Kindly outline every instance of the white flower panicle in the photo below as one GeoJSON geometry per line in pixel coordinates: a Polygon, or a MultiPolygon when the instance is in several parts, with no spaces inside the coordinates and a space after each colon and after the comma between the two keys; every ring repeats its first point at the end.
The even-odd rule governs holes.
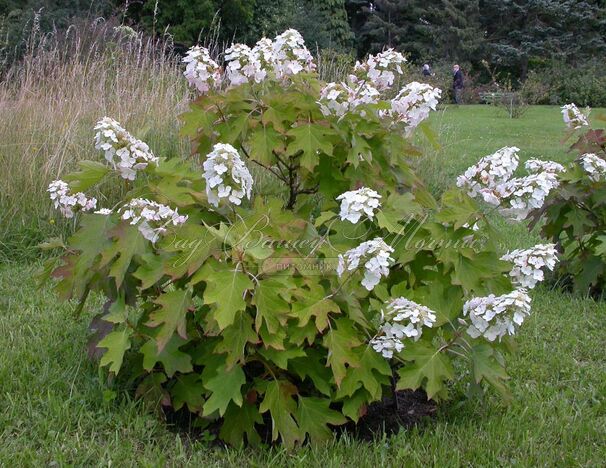
{"type": "Polygon", "coordinates": [[[339,256],[337,271],[338,276],[342,276],[345,271],[352,271],[358,268],[362,262],[364,265],[364,277],[361,283],[368,291],[372,290],[379,282],[382,276],[388,276],[390,264],[394,261],[390,254],[394,252],[394,249],[384,242],[383,238],[377,238],[363,243],[357,247],[349,250],[344,254],[339,256]]]}
{"type": "Polygon", "coordinates": [[[253,180],[251,174],[241,158],[237,150],[232,145],[219,143],[214,146],[212,152],[208,154],[206,159],[203,164],[204,171],[203,175],[206,181],[206,191],[209,203],[218,208],[221,199],[227,199],[232,203],[239,206],[243,197],[250,199],[252,190],[253,180]]]}
{"type": "Polygon", "coordinates": [[[108,117],[105,117],[98,122],[94,128],[96,130],[95,139],[95,148],[104,151],[105,158],[115,169],[119,171],[121,177],[127,180],[134,180],[138,172],[146,169],[150,164],[157,165],[159,160],[151,151],[147,144],[133,136],[127,131],[116,121],[108,117]]]}
{"type": "Polygon", "coordinates": [[[606,161],[595,154],[591,153],[581,155],[580,162],[584,170],[587,172],[589,179],[595,182],[598,182],[602,180],[606,180],[606,161]]]}
{"type": "Polygon", "coordinates": [[[274,65],[276,61],[276,57],[274,51],[274,45],[272,40],[267,38],[261,38],[256,44],[253,48],[252,51],[261,68],[268,71],[273,69],[274,65]]]}
{"type": "Polygon", "coordinates": [[[263,68],[256,51],[243,44],[234,44],[225,51],[225,59],[227,63],[225,74],[226,79],[230,86],[239,86],[245,83],[252,82],[259,83],[264,80],[267,74],[267,70],[263,68]]]}
{"type": "Polygon", "coordinates": [[[404,66],[407,61],[405,57],[400,53],[390,48],[380,53],[375,56],[371,55],[363,62],[357,62],[354,69],[354,74],[350,78],[351,81],[366,81],[379,90],[385,90],[390,88],[394,83],[396,76],[404,73],[404,66]]]}
{"type": "Polygon", "coordinates": [[[221,69],[217,63],[211,58],[208,49],[197,46],[190,48],[182,62],[187,64],[184,74],[190,86],[194,86],[201,94],[206,94],[209,90],[219,88],[222,82],[222,76],[221,69]]]}
{"type": "Polygon", "coordinates": [[[424,120],[428,118],[431,110],[436,110],[438,100],[441,96],[441,90],[430,85],[417,82],[412,82],[405,86],[391,102],[391,108],[387,114],[397,122],[404,122],[409,132],[418,126],[424,120]]]}
{"type": "Polygon", "coordinates": [[[161,235],[165,234],[169,225],[177,226],[185,223],[188,218],[186,215],[179,215],[177,209],[174,210],[169,207],[150,200],[140,198],[132,199],[132,200],[122,208],[122,219],[129,220],[131,225],[137,225],[138,230],[146,239],[154,243],[158,240],[161,235]]]}
{"type": "Polygon", "coordinates": [[[93,213],[96,214],[107,216],[112,214],[112,210],[107,208],[102,208],[98,210],[93,213]]]}
{"type": "Polygon", "coordinates": [[[375,190],[363,187],[357,190],[345,192],[337,197],[336,200],[341,201],[340,212],[340,216],[341,220],[347,220],[354,224],[358,222],[363,215],[366,215],[369,219],[373,219],[375,210],[379,208],[381,196],[375,190]]]}
{"type": "Polygon", "coordinates": [[[77,211],[90,211],[96,208],[97,200],[94,198],[88,198],[83,192],[71,193],[68,184],[61,180],[56,180],[50,183],[47,190],[55,209],[58,209],[65,218],[73,218],[77,211]]]}
{"type": "Polygon", "coordinates": [[[493,154],[482,158],[477,164],[470,167],[464,173],[457,178],[457,186],[466,189],[469,196],[476,198],[480,196],[488,203],[497,206],[500,202],[499,195],[494,191],[502,184],[508,182],[518,166],[519,160],[518,156],[519,148],[515,147],[504,147],[493,154]]]}
{"type": "Polygon", "coordinates": [[[589,112],[589,108],[587,108],[586,113],[581,112],[574,103],[570,103],[572,104],[567,104],[561,107],[564,122],[568,128],[573,129],[579,129],[583,127],[589,125],[588,116],[589,112]]]}
{"type": "Polygon", "coordinates": [[[416,342],[422,335],[423,327],[432,327],[436,320],[436,313],[427,307],[418,304],[403,297],[399,297],[389,302],[387,306],[387,312],[382,314],[382,323],[379,335],[370,340],[370,344],[376,352],[381,353],[383,357],[389,359],[393,357],[393,352],[399,352],[405,347],[404,338],[411,338],[416,342]]]}
{"type": "Polygon", "coordinates": [[[553,189],[559,187],[559,181],[556,173],[550,172],[542,172],[519,178],[514,178],[498,187],[494,192],[495,193],[500,205],[499,211],[504,215],[516,220],[521,220],[525,219],[530,211],[542,207],[546,198],[553,189]]]}
{"type": "Polygon", "coordinates": [[[558,260],[557,251],[554,244],[538,244],[531,248],[527,249],[517,249],[507,253],[501,259],[514,265],[509,275],[516,286],[529,289],[533,289],[537,283],[544,281],[544,274],[543,267],[553,271],[558,260]]]}
{"type": "Polygon", "coordinates": [[[525,162],[525,167],[528,172],[532,174],[537,174],[542,172],[557,173],[565,172],[565,167],[558,163],[553,161],[546,161],[535,159],[530,159],[525,162]]]}
{"type": "Polygon", "coordinates": [[[501,340],[505,335],[514,335],[516,331],[516,327],[522,324],[526,316],[530,315],[531,309],[531,300],[525,289],[518,289],[510,293],[499,296],[491,295],[484,297],[479,297],[473,298],[465,303],[463,309],[463,313],[466,317],[468,314],[472,324],[468,327],[467,332],[473,339],[482,336],[491,342],[497,339],[501,340]]]}
{"type": "Polygon", "coordinates": [[[329,83],[321,90],[319,103],[320,109],[325,116],[333,115],[340,117],[362,105],[378,103],[380,96],[380,92],[367,83],[362,82],[358,83],[352,83],[352,87],[344,83],[329,83]]]}
{"type": "Polygon", "coordinates": [[[316,69],[312,55],[306,47],[304,39],[298,31],[294,29],[289,29],[275,37],[273,43],[274,69],[277,77],[281,79],[298,74],[304,71],[310,72],[316,69]]]}

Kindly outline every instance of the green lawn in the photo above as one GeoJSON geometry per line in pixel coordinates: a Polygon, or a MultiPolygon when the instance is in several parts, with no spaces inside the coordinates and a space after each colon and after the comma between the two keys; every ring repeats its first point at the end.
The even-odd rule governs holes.
{"type": "MultiPolygon", "coordinates": [[[[380,438],[373,444],[342,438],[327,447],[305,449],[292,453],[271,449],[238,451],[220,449],[171,431],[159,418],[124,395],[106,402],[95,365],[88,361],[84,350],[87,336],[86,327],[95,306],[93,302],[82,319],[73,319],[73,306],[58,304],[49,288],[39,288],[32,276],[37,266],[9,264],[0,267],[0,466],[65,465],[180,466],[188,462],[195,466],[399,466],[424,465],[453,466],[538,465],[555,466],[601,466],[606,458],[606,304],[540,288],[533,292],[533,314],[520,330],[518,354],[510,358],[509,370],[514,398],[509,406],[503,405],[494,393],[481,400],[466,400],[456,385],[453,400],[442,405],[436,418],[414,429],[402,431],[396,436],[380,438]]],[[[440,188],[477,159],[507,144],[521,147],[523,158],[542,157],[563,161],[568,157],[558,142],[563,134],[558,107],[531,107],[521,120],[509,120],[490,107],[467,106],[450,108],[433,116],[434,126],[443,133],[443,148],[423,162],[422,171],[440,188]]],[[[520,225],[499,223],[508,247],[530,245],[537,239],[520,225]]]]}

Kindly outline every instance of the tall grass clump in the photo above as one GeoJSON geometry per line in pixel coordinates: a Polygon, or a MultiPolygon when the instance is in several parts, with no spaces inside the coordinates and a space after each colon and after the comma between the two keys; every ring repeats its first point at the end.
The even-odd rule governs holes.
{"type": "MultiPolygon", "coordinates": [[[[49,235],[66,233],[71,226],[55,224],[46,190],[49,183],[67,170],[73,169],[81,159],[100,160],[104,156],[93,148],[92,128],[99,119],[106,115],[117,119],[138,137],[146,140],[158,156],[167,157],[189,154],[188,143],[179,137],[177,116],[185,109],[188,98],[186,83],[181,74],[179,59],[174,52],[170,38],[153,39],[110,21],[99,20],[71,25],[67,30],[41,34],[34,27],[27,41],[25,57],[5,68],[0,84],[0,260],[17,259],[36,255],[35,245],[49,235]]],[[[103,194],[94,194],[102,200],[116,194],[120,187],[103,187],[103,194]]]]}

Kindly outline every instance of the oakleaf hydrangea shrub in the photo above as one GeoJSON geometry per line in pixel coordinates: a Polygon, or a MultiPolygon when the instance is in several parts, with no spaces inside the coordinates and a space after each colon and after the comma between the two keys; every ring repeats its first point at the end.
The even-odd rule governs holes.
{"type": "Polygon", "coordinates": [[[539,224],[542,237],[550,243],[525,250],[517,250],[503,256],[502,260],[512,262],[515,266],[510,274],[512,282],[524,288],[533,288],[538,281],[542,281],[546,270],[556,271],[560,284],[571,285],[579,293],[599,295],[604,293],[606,285],[606,137],[604,129],[592,129],[589,119],[589,109],[581,111],[572,103],[562,107],[563,120],[568,132],[566,139],[574,138],[578,140],[569,148],[579,153],[577,158],[565,165],[556,162],[533,159],[526,161],[525,168],[528,174],[523,177],[513,177],[519,163],[518,148],[512,147],[504,148],[489,156],[484,157],[457,179],[457,185],[465,190],[469,196],[492,207],[511,220],[528,222],[530,229],[539,224]]]}
{"type": "Polygon", "coordinates": [[[528,252],[498,252],[493,229],[475,198],[490,183],[490,190],[527,204],[538,195],[493,187],[510,175],[516,149],[502,150],[503,165],[489,159],[466,177],[465,182],[435,200],[407,164],[419,151],[409,139],[437,103],[441,91],[416,82],[393,91],[406,59],[391,49],[356,65],[346,83],[321,83],[312,58],[299,33],[291,29],[271,40],[264,37],[253,47],[234,44],[221,59],[196,46],[185,57],[185,76],[199,94],[183,117],[183,131],[194,143],[192,160],[162,159],[110,118],[99,121],[95,142],[107,161],[83,163],[82,171],[64,177],[70,184],[56,182],[49,188],[52,200],[65,216],[76,216],[79,226],[52,272],[59,297],[84,302],[92,290],[107,297],[95,346],[103,353],[99,364],[119,381],[133,384],[136,395],[173,410],[190,412],[200,426],[217,424],[220,438],[231,445],[260,444],[263,434],[289,448],[308,442],[317,443],[332,438],[331,427],[361,420],[368,405],[397,390],[423,389],[431,400],[447,399],[452,381],[464,379],[477,390],[490,385],[507,397],[505,356],[512,347],[513,335],[531,311],[528,291],[557,260],[551,246],[537,247],[528,252]],[[106,177],[121,177],[130,189],[115,207],[86,199],[85,191],[106,177]],[[257,187],[261,175],[278,188],[266,194],[257,187]]]}

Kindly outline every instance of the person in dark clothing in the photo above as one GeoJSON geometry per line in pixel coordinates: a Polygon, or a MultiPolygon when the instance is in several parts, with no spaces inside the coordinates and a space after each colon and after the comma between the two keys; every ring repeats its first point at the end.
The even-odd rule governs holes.
{"type": "Polygon", "coordinates": [[[462,92],[464,85],[464,80],[462,72],[458,64],[455,64],[453,68],[453,90],[454,102],[457,104],[462,104],[462,92]]]}
{"type": "Polygon", "coordinates": [[[429,65],[430,64],[425,64],[424,63],[422,72],[423,76],[433,76],[431,69],[429,65]]]}

